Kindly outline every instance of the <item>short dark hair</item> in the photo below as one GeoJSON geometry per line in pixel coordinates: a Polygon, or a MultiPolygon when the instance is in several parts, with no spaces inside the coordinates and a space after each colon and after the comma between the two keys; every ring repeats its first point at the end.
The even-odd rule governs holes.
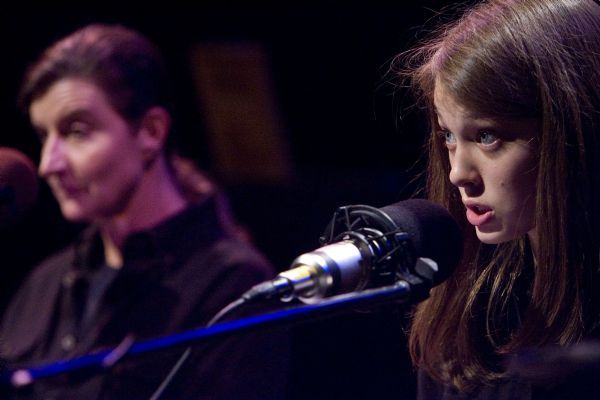
{"type": "Polygon", "coordinates": [[[161,106],[171,113],[173,109],[169,78],[162,56],[156,47],[144,36],[138,32],[120,25],[90,24],[61,39],[48,48],[26,73],[19,96],[20,107],[26,112],[33,101],[44,94],[55,82],[67,78],[81,78],[92,82],[102,89],[116,111],[130,123],[135,124],[151,106],[161,106]]]}

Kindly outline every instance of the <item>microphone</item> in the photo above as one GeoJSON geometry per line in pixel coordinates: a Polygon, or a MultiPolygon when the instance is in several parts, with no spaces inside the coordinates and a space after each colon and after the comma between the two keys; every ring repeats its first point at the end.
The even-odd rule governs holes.
{"type": "Polygon", "coordinates": [[[432,202],[421,199],[411,199],[378,209],[367,205],[352,205],[338,208],[320,240],[323,247],[301,255],[293,261],[289,270],[280,273],[273,279],[254,286],[241,297],[245,300],[277,297],[284,302],[297,298],[308,304],[316,303],[328,296],[392,284],[400,280],[424,280],[429,288],[439,284],[450,276],[462,256],[462,234],[458,225],[446,209],[432,202]]]}
{"type": "Polygon", "coordinates": [[[36,169],[32,161],[23,153],[13,148],[5,147],[0,147],[0,229],[5,229],[14,225],[25,212],[34,204],[37,197],[38,189],[38,183],[36,169]]]}

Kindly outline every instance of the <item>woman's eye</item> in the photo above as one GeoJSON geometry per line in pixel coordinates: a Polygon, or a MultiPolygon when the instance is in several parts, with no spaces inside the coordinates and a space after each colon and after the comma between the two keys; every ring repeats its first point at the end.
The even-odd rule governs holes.
{"type": "Polygon", "coordinates": [[[69,128],[67,134],[67,136],[77,139],[85,137],[88,133],[89,132],[89,128],[86,124],[82,123],[74,123],[69,126],[69,128]]]}
{"type": "Polygon", "coordinates": [[[71,129],[69,132],[69,136],[71,136],[80,137],[84,135],[84,131],[80,129],[71,129]]]}
{"type": "Polygon", "coordinates": [[[480,142],[484,145],[491,145],[497,142],[498,140],[497,136],[492,133],[483,131],[479,134],[479,138],[480,142]]]}
{"type": "Polygon", "coordinates": [[[456,143],[456,139],[453,133],[448,130],[442,130],[441,132],[440,130],[440,135],[443,139],[446,145],[451,145],[456,143]]]}

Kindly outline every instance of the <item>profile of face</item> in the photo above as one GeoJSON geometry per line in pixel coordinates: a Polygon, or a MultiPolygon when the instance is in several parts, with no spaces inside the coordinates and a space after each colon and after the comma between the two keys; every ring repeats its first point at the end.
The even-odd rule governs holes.
{"type": "Polygon", "coordinates": [[[90,81],[81,79],[66,78],[56,82],[42,95],[32,102],[29,111],[32,124],[42,140],[42,147],[39,174],[46,179],[55,196],[66,219],[79,222],[97,222],[117,216],[127,207],[144,174],[144,157],[139,139],[124,119],[114,110],[102,89],[90,81]]]}
{"type": "Polygon", "coordinates": [[[479,115],[463,106],[450,95],[441,84],[436,84],[434,95],[434,104],[437,116],[438,132],[448,151],[451,171],[449,178],[452,184],[458,187],[465,209],[467,221],[475,227],[478,238],[484,243],[497,244],[517,238],[527,233],[534,244],[536,239],[535,222],[535,201],[537,165],[535,159],[535,139],[539,126],[534,120],[499,119],[479,115]]]}

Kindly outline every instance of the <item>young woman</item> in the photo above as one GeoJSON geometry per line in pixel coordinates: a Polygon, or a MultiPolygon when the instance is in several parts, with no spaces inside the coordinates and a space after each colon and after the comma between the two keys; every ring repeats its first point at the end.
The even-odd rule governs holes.
{"type": "Polygon", "coordinates": [[[487,0],[476,5],[456,21],[442,27],[432,39],[398,58],[427,110],[431,126],[427,184],[428,198],[445,205],[463,225],[466,236],[463,259],[452,278],[432,291],[431,298],[416,308],[410,334],[410,350],[419,372],[419,396],[424,399],[483,398],[528,399],[548,395],[506,372],[505,357],[529,348],[543,348],[552,344],[569,345],[595,335],[599,321],[600,185],[600,6],[592,0],[487,0]]]}

